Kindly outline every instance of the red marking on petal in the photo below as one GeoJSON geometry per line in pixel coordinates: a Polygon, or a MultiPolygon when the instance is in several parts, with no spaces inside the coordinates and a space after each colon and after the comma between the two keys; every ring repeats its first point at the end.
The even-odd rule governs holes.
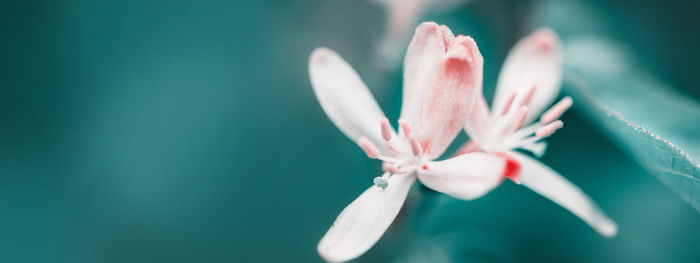
{"type": "Polygon", "coordinates": [[[422,168],[424,170],[428,170],[428,166],[427,165],[423,165],[422,168]]]}
{"type": "Polygon", "coordinates": [[[511,180],[517,183],[519,183],[518,179],[520,174],[521,168],[521,166],[515,159],[504,153],[495,153],[499,156],[505,159],[506,162],[502,176],[511,180]]]}

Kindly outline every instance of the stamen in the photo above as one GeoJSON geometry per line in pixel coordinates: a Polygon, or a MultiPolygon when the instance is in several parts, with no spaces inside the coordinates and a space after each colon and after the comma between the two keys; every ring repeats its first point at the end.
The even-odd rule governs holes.
{"type": "Polygon", "coordinates": [[[517,92],[513,92],[510,96],[506,101],[502,110],[501,114],[502,116],[506,114],[510,108],[517,94],[517,92]]]}
{"type": "Polygon", "coordinates": [[[514,132],[521,128],[524,123],[527,116],[528,110],[527,106],[522,106],[518,112],[515,119],[514,120],[510,130],[512,131],[510,132],[514,132]]]}
{"type": "Polygon", "coordinates": [[[508,137],[508,143],[505,144],[509,148],[518,148],[523,147],[537,142],[538,141],[550,136],[559,129],[563,127],[563,121],[557,120],[544,126],[539,123],[531,125],[515,133],[508,137]],[[525,136],[533,132],[528,130],[537,128],[534,136],[523,138],[525,136]]]}
{"type": "Polygon", "coordinates": [[[557,120],[543,127],[538,129],[536,132],[536,137],[540,138],[544,138],[548,137],[554,133],[554,132],[563,127],[563,122],[559,120],[557,120]]]}
{"type": "Polygon", "coordinates": [[[376,159],[380,157],[380,153],[377,147],[370,141],[365,137],[361,137],[358,141],[358,144],[369,158],[374,159],[376,159]]]}
{"type": "Polygon", "coordinates": [[[528,104],[532,98],[536,90],[537,86],[535,85],[533,85],[524,96],[521,100],[520,102],[520,106],[524,106],[528,104]]]}
{"type": "Polygon", "coordinates": [[[491,125],[491,129],[490,130],[493,134],[494,135],[502,136],[507,134],[510,130],[509,129],[513,124],[519,112],[520,111],[516,111],[510,110],[504,115],[499,118],[494,119],[494,123],[491,125]]]}
{"type": "Polygon", "coordinates": [[[528,144],[521,145],[519,148],[530,152],[536,156],[537,158],[541,158],[544,154],[546,150],[547,146],[547,143],[543,141],[539,141],[541,142],[536,142],[528,144]]]}
{"type": "Polygon", "coordinates": [[[540,122],[545,123],[549,123],[560,118],[562,114],[566,111],[572,106],[573,102],[573,101],[570,97],[566,97],[553,106],[542,115],[540,119],[540,122]]]}
{"type": "Polygon", "coordinates": [[[381,134],[383,139],[388,142],[389,141],[391,140],[392,136],[391,125],[390,127],[389,120],[386,118],[384,118],[381,122],[381,134]]]}
{"type": "Polygon", "coordinates": [[[382,165],[382,170],[386,172],[387,172],[394,174],[398,174],[402,172],[394,165],[394,164],[386,162],[385,161],[382,165]]]}
{"type": "Polygon", "coordinates": [[[420,144],[417,139],[416,139],[412,137],[410,139],[411,149],[414,156],[419,156],[422,150],[420,144]]]}
{"type": "Polygon", "coordinates": [[[543,126],[543,124],[539,122],[537,122],[529,125],[520,129],[516,132],[509,137],[511,137],[517,139],[521,139],[527,136],[534,134],[536,130],[543,126]]]}
{"type": "Polygon", "coordinates": [[[395,153],[398,153],[398,151],[390,142],[386,142],[385,144],[389,150],[395,153]]]}
{"type": "Polygon", "coordinates": [[[400,119],[399,119],[398,123],[400,128],[407,137],[410,137],[411,135],[412,129],[410,125],[406,122],[400,119]]]}

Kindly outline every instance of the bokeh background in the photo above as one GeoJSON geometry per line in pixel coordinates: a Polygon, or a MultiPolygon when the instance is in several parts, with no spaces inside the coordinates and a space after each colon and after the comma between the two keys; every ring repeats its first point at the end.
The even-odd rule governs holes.
{"type": "MultiPolygon", "coordinates": [[[[380,4],[360,0],[258,1],[137,1],[1,1],[0,6],[0,246],[0,262],[320,262],[315,246],[340,211],[367,187],[379,171],[379,163],[371,161],[330,123],[315,99],[308,79],[307,58],[315,46],[327,46],[339,52],[357,69],[391,120],[399,117],[401,81],[400,60],[392,67],[378,61],[375,50],[384,29],[385,12],[380,4]]],[[[454,200],[417,186],[392,229],[358,262],[699,262],[700,213],[652,175],[644,160],[622,144],[590,112],[590,108],[575,106],[563,119],[567,127],[549,139],[549,151],[542,160],[582,188],[620,225],[620,235],[611,239],[602,238],[575,216],[525,188],[507,182],[483,198],[470,202],[454,200]]],[[[541,25],[551,26],[564,37],[584,31],[622,44],[638,66],[690,100],[698,100],[700,81],[697,77],[700,9],[696,1],[529,1],[475,0],[449,9],[425,13],[421,20],[432,20],[475,38],[485,58],[485,90],[489,98],[502,62],[514,41],[541,25]]],[[[692,118],[683,122],[700,126],[700,119],[692,118]]]]}

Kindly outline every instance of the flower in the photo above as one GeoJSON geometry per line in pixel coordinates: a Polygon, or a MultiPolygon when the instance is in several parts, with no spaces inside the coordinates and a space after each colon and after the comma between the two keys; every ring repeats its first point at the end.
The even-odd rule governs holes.
{"type": "Polygon", "coordinates": [[[334,124],[347,136],[358,144],[370,158],[382,160],[385,174],[374,179],[374,184],[342,211],[318,245],[318,252],[326,261],[339,262],[353,259],[364,253],[375,244],[391,224],[402,206],[411,187],[417,178],[424,184],[436,190],[458,198],[471,199],[479,197],[498,185],[507,167],[506,159],[500,156],[483,153],[474,153],[462,155],[441,161],[435,161],[446,149],[462,128],[473,108],[482,84],[483,59],[473,39],[465,36],[454,36],[447,27],[428,22],[418,26],[408,48],[404,63],[404,91],[398,135],[393,129],[369,91],[355,71],[337,53],[325,48],[317,48],[310,57],[309,70],[313,89],[323,109],[334,124]]]}
{"type": "Polygon", "coordinates": [[[545,152],[546,144],[541,141],[563,126],[563,122],[557,119],[574,103],[568,96],[557,103],[541,115],[540,114],[557,96],[561,88],[562,70],[558,38],[554,32],[548,29],[540,29],[517,43],[509,53],[500,72],[492,109],[489,110],[480,89],[475,102],[475,106],[464,127],[471,140],[462,147],[458,154],[468,154],[479,151],[492,155],[505,157],[509,163],[506,177],[533,190],[569,210],[582,219],[602,235],[608,237],[616,235],[617,225],[603,213],[594,202],[577,187],[550,168],[535,159],[514,151],[515,148],[530,151],[539,157],[545,152]],[[530,125],[539,116],[539,121],[530,125]]]}

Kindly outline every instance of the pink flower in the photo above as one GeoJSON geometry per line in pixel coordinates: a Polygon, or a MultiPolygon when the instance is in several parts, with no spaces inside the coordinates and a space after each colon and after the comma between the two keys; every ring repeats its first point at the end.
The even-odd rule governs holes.
{"type": "Polygon", "coordinates": [[[398,134],[391,126],[369,91],[355,71],[337,53],[325,48],[318,48],[311,55],[309,65],[310,77],[314,91],[323,109],[334,124],[347,136],[358,144],[370,158],[382,160],[385,174],[374,179],[374,184],[342,211],[330,229],[318,244],[318,252],[326,261],[335,262],[347,261],[360,256],[375,244],[391,224],[402,206],[411,187],[417,179],[427,186],[457,198],[470,199],[480,197],[498,185],[507,171],[509,161],[501,156],[484,153],[467,154],[441,161],[433,161],[443,153],[465,124],[474,107],[481,90],[483,59],[473,39],[465,36],[454,37],[449,28],[431,22],[418,25],[406,54],[404,65],[404,93],[398,134]]]}
{"type": "MultiPolygon", "coordinates": [[[[471,140],[461,148],[459,153],[468,155],[474,152],[483,152],[493,156],[501,156],[507,159],[510,164],[506,176],[514,181],[527,187],[559,204],[581,218],[603,236],[610,237],[617,234],[617,225],[602,212],[593,201],[577,187],[550,168],[535,159],[513,151],[517,149],[523,149],[540,156],[544,153],[546,145],[542,140],[564,126],[563,122],[557,119],[573,104],[572,98],[566,97],[541,115],[546,108],[558,96],[561,86],[562,72],[559,41],[555,33],[548,29],[540,29],[517,43],[510,52],[505,61],[500,73],[492,107],[490,111],[481,93],[481,86],[476,87],[479,91],[475,103],[475,107],[465,125],[465,129],[471,140]],[[539,121],[533,122],[539,115],[539,121]]],[[[475,169],[466,165],[463,169],[475,169]]]]}

